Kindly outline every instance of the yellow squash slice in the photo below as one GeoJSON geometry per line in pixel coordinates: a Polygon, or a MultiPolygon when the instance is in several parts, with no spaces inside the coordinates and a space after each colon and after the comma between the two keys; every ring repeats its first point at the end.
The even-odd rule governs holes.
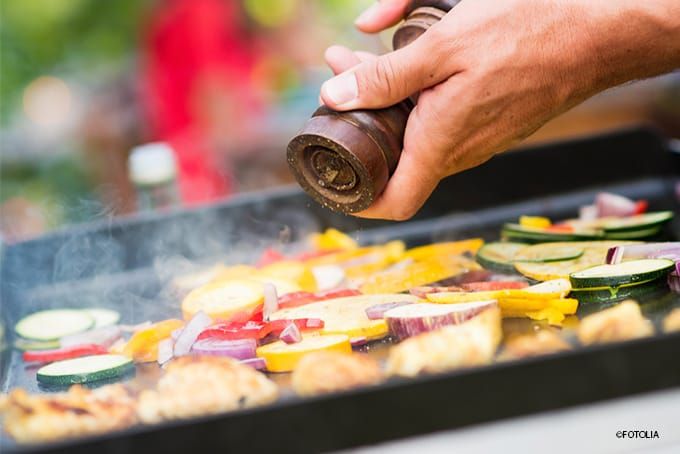
{"type": "Polygon", "coordinates": [[[270,320],[282,319],[317,318],[324,321],[324,327],[320,334],[344,334],[351,338],[364,337],[370,340],[382,338],[388,334],[388,328],[384,319],[372,320],[368,319],[365,312],[367,308],[379,304],[390,302],[422,302],[423,300],[412,295],[402,294],[383,294],[379,295],[365,295],[333,299],[309,304],[293,308],[280,310],[271,315],[270,320]]]}
{"type": "Polygon", "coordinates": [[[252,310],[264,301],[263,283],[253,279],[245,278],[243,279],[231,279],[213,282],[198,288],[189,293],[182,302],[183,317],[188,320],[201,310],[213,319],[226,319],[235,314],[252,310]]]}
{"type": "Polygon", "coordinates": [[[351,353],[352,350],[348,335],[306,335],[299,343],[287,344],[282,341],[271,343],[258,348],[256,352],[257,356],[264,359],[266,364],[267,370],[271,372],[288,372],[294,370],[301,359],[306,355],[310,353],[322,351],[331,351],[343,353],[351,353]]]}

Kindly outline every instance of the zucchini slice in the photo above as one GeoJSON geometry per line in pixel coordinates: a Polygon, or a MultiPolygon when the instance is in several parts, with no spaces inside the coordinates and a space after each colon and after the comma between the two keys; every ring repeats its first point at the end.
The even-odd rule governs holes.
{"type": "Polygon", "coordinates": [[[533,280],[542,281],[561,278],[568,279],[570,274],[576,272],[595,266],[605,264],[606,262],[606,256],[609,248],[617,246],[636,243],[623,241],[594,241],[588,242],[546,243],[529,246],[522,250],[522,254],[534,256],[550,255],[548,251],[555,247],[564,246],[569,246],[583,249],[583,254],[579,257],[572,259],[553,262],[515,262],[515,269],[523,275],[533,280]]]}
{"type": "Polygon", "coordinates": [[[95,328],[105,327],[115,325],[120,319],[120,314],[116,311],[110,309],[102,308],[91,308],[82,310],[95,320],[95,328]]]}
{"type": "Polygon", "coordinates": [[[512,261],[517,252],[527,247],[526,244],[509,242],[491,242],[481,247],[477,253],[476,260],[480,265],[486,269],[495,270],[501,272],[507,272],[514,273],[515,269],[512,261]]]}
{"type": "Polygon", "coordinates": [[[610,231],[605,234],[607,239],[640,239],[652,237],[657,235],[663,230],[663,226],[657,226],[653,227],[640,230],[620,231],[610,231]]]}
{"type": "Polygon", "coordinates": [[[674,268],[675,264],[672,260],[664,259],[643,259],[624,262],[614,265],[600,265],[570,274],[571,285],[575,288],[593,289],[614,288],[624,285],[649,282],[665,277],[674,268]]]}
{"type": "Polygon", "coordinates": [[[665,282],[659,279],[649,282],[643,282],[621,286],[614,288],[609,287],[598,289],[573,289],[570,296],[582,303],[579,307],[579,314],[583,315],[590,312],[583,304],[588,305],[588,304],[595,305],[605,303],[612,303],[631,298],[641,302],[650,296],[654,296],[661,293],[668,293],[665,282]]]}
{"type": "Polygon", "coordinates": [[[518,224],[506,223],[503,227],[501,234],[503,238],[516,241],[533,243],[542,242],[574,241],[593,240],[603,237],[603,232],[598,230],[592,230],[582,229],[575,232],[567,232],[549,231],[545,229],[523,226],[518,224]]]}
{"type": "Polygon", "coordinates": [[[671,211],[663,211],[659,212],[654,212],[638,215],[617,219],[606,220],[599,225],[606,233],[636,231],[639,230],[648,230],[654,227],[659,227],[668,222],[674,217],[674,213],[671,211]]]}
{"type": "Polygon", "coordinates": [[[66,385],[91,382],[119,377],[132,370],[134,366],[131,358],[123,355],[109,354],[94,355],[59,361],[49,364],[41,368],[37,372],[37,380],[41,383],[49,385],[66,385]]]}
{"type": "Polygon", "coordinates": [[[25,317],[18,322],[15,327],[15,332],[25,339],[44,341],[56,340],[67,335],[79,333],[87,330],[93,327],[95,323],[94,318],[89,315],[84,311],[75,309],[56,309],[37,312],[25,317]]]}
{"type": "Polygon", "coordinates": [[[554,262],[577,259],[583,255],[584,249],[573,244],[555,243],[550,243],[539,248],[525,247],[514,255],[514,262],[554,262]]]}

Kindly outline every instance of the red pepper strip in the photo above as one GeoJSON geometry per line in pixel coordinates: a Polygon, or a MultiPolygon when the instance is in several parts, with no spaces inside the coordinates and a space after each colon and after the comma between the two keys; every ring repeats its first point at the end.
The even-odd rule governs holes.
{"type": "Polygon", "coordinates": [[[320,329],[324,327],[324,321],[320,319],[314,318],[302,318],[298,319],[284,319],[276,320],[269,322],[272,329],[271,330],[272,333],[277,334],[284,330],[291,322],[295,323],[300,330],[307,330],[320,329]]]}
{"type": "Polygon", "coordinates": [[[276,250],[272,248],[266,248],[262,253],[256,265],[258,267],[262,267],[284,260],[285,256],[276,250]]]}
{"type": "Polygon", "coordinates": [[[466,291],[474,292],[477,291],[490,291],[508,289],[520,289],[528,287],[528,285],[526,282],[516,281],[495,281],[490,282],[473,282],[460,285],[466,291]]]}
{"type": "Polygon", "coordinates": [[[97,344],[84,344],[74,346],[50,350],[32,351],[27,351],[23,353],[23,359],[27,362],[37,362],[42,363],[53,362],[68,359],[91,355],[105,354],[109,352],[105,347],[97,344]]]}
{"type": "Polygon", "coordinates": [[[648,201],[646,200],[640,200],[636,202],[634,215],[644,214],[647,211],[648,207],[648,201]]]}
{"type": "Polygon", "coordinates": [[[342,249],[336,249],[332,250],[316,251],[308,252],[304,252],[297,255],[293,257],[294,260],[305,261],[325,256],[334,253],[338,252],[342,249]]]}
{"type": "Polygon", "coordinates": [[[360,295],[362,293],[355,289],[340,289],[336,290],[331,290],[314,293],[304,292],[305,291],[289,293],[284,295],[279,298],[279,308],[283,309],[297,307],[311,303],[330,299],[360,295]]]}
{"type": "Polygon", "coordinates": [[[199,334],[198,339],[213,338],[228,340],[246,339],[250,338],[255,339],[261,339],[268,335],[272,329],[268,323],[264,323],[249,321],[244,323],[238,322],[231,322],[223,323],[210,327],[199,334]]]}

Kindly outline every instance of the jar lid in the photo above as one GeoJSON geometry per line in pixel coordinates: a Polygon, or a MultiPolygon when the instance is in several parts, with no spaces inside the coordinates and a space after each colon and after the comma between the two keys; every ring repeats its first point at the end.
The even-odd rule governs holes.
{"type": "Polygon", "coordinates": [[[135,184],[158,184],[175,178],[177,171],[175,156],[173,150],[170,145],[164,142],[155,142],[144,144],[133,148],[128,159],[128,170],[130,178],[135,184]]]}

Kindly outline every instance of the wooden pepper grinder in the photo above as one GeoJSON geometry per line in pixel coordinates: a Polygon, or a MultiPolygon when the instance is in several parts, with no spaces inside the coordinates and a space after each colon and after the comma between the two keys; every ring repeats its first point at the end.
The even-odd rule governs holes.
{"type": "MultiPolygon", "coordinates": [[[[396,168],[403,146],[403,140],[407,119],[414,105],[413,99],[406,99],[399,103],[383,109],[336,112],[325,106],[318,108],[299,134],[288,143],[287,158],[289,166],[302,188],[321,204],[333,210],[348,213],[354,213],[368,208],[384,189],[389,178],[396,168]]],[[[461,0],[412,0],[407,11],[405,20],[395,32],[393,39],[393,49],[402,48],[416,39],[454,7],[461,0]]]]}

